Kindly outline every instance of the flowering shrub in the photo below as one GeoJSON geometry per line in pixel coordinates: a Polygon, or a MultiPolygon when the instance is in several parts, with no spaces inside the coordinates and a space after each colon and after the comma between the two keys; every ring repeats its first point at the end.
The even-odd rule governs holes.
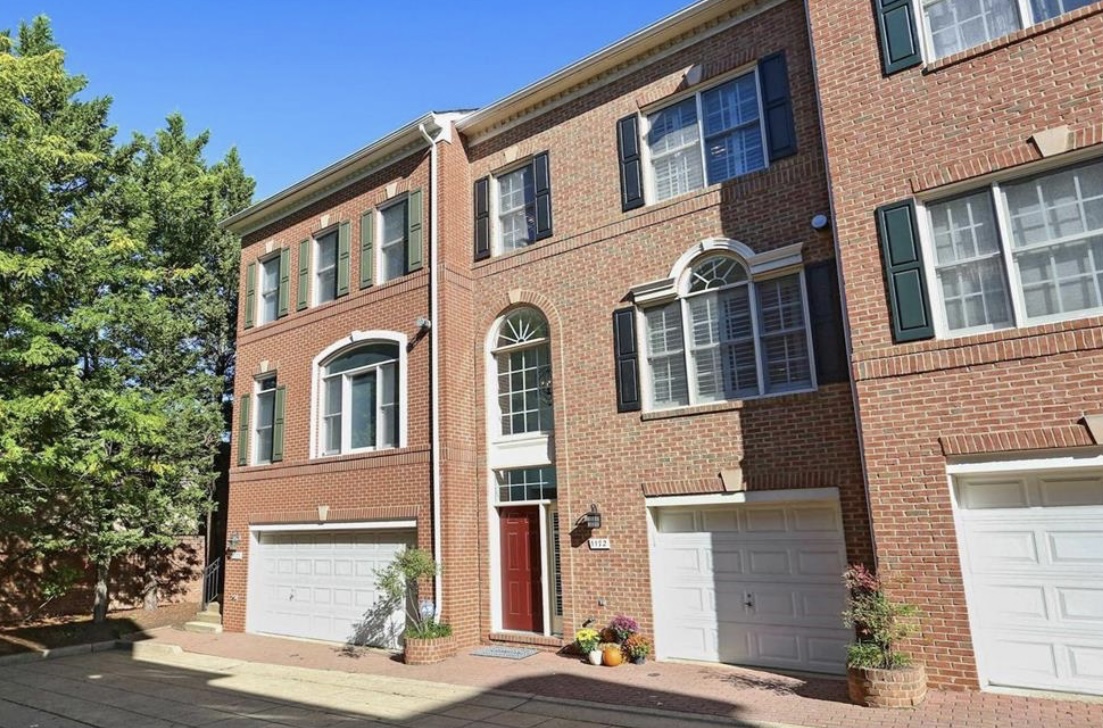
{"type": "Polygon", "coordinates": [[[631,635],[639,632],[639,625],[637,621],[629,617],[622,615],[618,615],[611,620],[608,628],[613,632],[618,642],[623,642],[631,635]]]}
{"type": "Polygon", "coordinates": [[[847,609],[843,614],[846,625],[856,629],[856,641],[848,646],[847,666],[855,668],[876,669],[889,669],[911,665],[911,656],[896,650],[896,644],[918,632],[918,610],[914,605],[892,601],[885,595],[883,584],[879,578],[868,571],[864,565],[857,564],[852,566],[842,575],[848,591],[847,609]]]}
{"type": "Polygon", "coordinates": [[[585,654],[593,651],[598,648],[601,641],[600,634],[596,630],[588,628],[582,628],[576,634],[576,643],[580,651],[585,654]]]}
{"type": "Polygon", "coordinates": [[[641,634],[636,633],[628,636],[622,645],[623,649],[630,658],[640,658],[645,657],[651,652],[651,642],[641,634]]]}

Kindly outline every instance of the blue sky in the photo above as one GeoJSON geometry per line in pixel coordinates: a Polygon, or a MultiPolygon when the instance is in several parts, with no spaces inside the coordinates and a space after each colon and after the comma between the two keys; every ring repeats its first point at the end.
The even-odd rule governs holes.
{"type": "Polygon", "coordinates": [[[238,146],[247,172],[257,179],[257,200],[274,193],[428,111],[478,107],[495,100],[690,4],[693,0],[559,0],[549,3],[522,3],[499,0],[400,2],[338,0],[243,2],[139,2],[119,0],[5,0],[0,6],[0,28],[14,27],[40,13],[51,17],[58,42],[67,50],[69,71],[89,77],[89,93],[113,97],[112,120],[124,140],[134,131],[152,133],[172,111],[182,112],[192,133],[208,128],[213,133],[207,157],[220,158],[230,146],[238,146]]]}

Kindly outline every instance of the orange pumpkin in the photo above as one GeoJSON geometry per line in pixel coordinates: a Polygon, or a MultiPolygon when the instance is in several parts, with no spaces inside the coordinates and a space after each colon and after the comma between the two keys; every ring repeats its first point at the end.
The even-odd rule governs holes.
{"type": "Polygon", "coordinates": [[[607,666],[619,666],[623,661],[623,654],[620,646],[615,644],[606,645],[603,650],[603,663],[607,666]]]}

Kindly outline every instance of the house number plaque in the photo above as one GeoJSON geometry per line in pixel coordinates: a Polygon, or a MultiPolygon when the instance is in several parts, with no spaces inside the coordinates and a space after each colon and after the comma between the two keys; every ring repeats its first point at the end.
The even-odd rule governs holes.
{"type": "Polygon", "coordinates": [[[611,550],[610,538],[590,538],[588,541],[589,548],[592,550],[611,550]]]}

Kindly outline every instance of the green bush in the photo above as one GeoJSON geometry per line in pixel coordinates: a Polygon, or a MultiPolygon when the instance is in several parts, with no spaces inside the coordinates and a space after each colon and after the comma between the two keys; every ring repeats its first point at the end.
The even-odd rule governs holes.
{"type": "Polygon", "coordinates": [[[437,565],[430,552],[416,548],[406,548],[397,554],[394,560],[385,568],[376,572],[377,584],[393,605],[405,604],[407,620],[406,637],[426,639],[451,636],[452,626],[436,621],[435,606],[432,600],[422,600],[419,595],[419,588],[421,584],[435,577],[438,572],[437,565]]]}
{"type": "Polygon", "coordinates": [[[431,639],[442,638],[451,636],[453,631],[451,625],[444,623],[438,622],[434,619],[430,618],[420,625],[413,625],[406,629],[404,636],[407,638],[424,639],[431,639]]]}
{"type": "Polygon", "coordinates": [[[866,669],[889,669],[905,667],[911,664],[911,656],[898,651],[897,645],[918,632],[919,610],[913,605],[889,599],[884,592],[882,582],[861,565],[854,565],[844,573],[844,579],[849,593],[847,609],[843,615],[846,626],[855,628],[856,641],[848,646],[847,667],[866,669]]]}

